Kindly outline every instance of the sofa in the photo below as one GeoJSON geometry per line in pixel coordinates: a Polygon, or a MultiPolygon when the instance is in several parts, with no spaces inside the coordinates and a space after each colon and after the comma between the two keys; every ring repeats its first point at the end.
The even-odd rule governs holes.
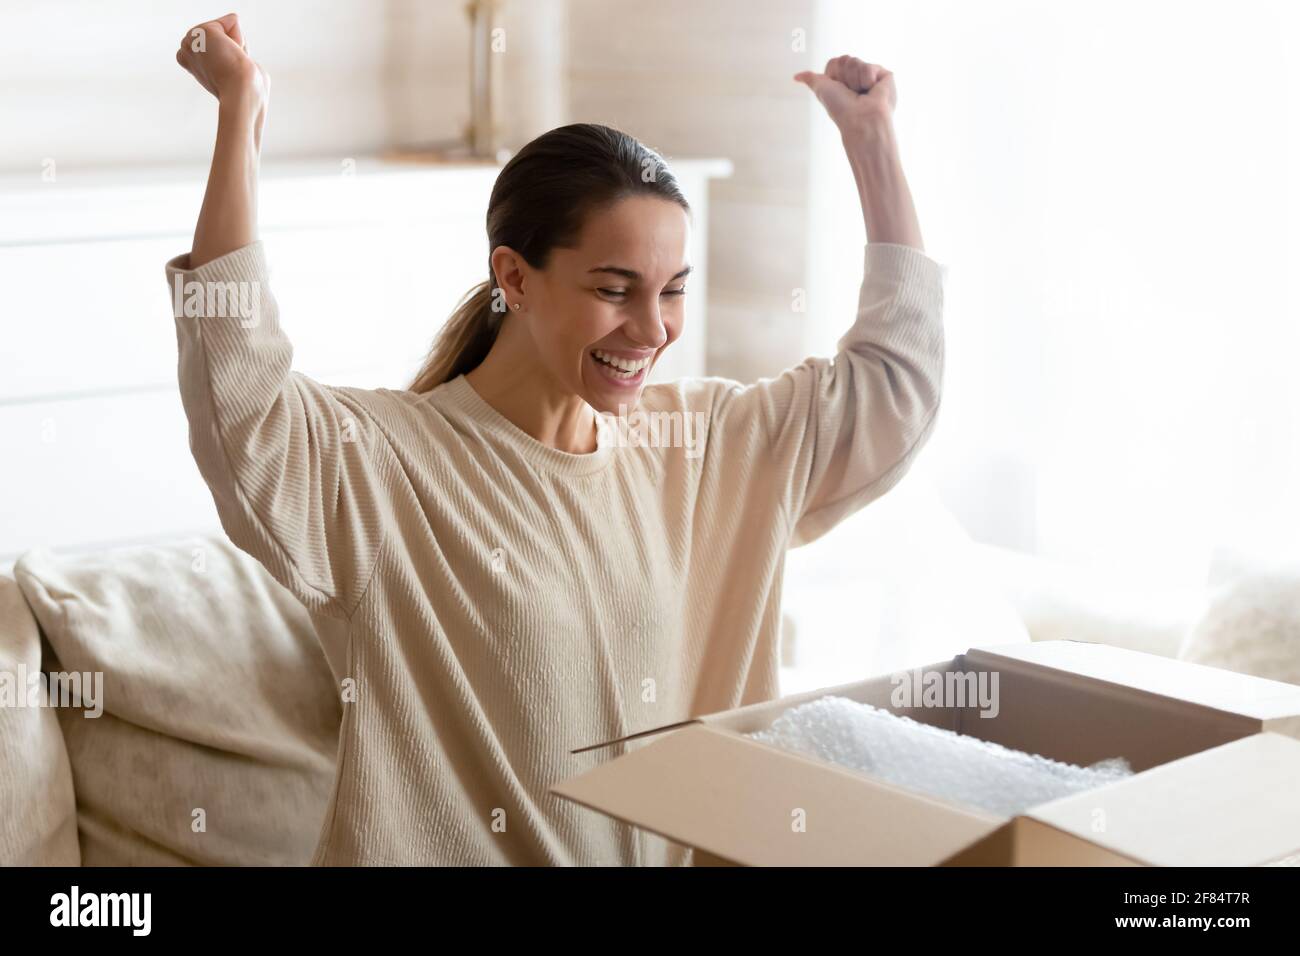
{"type": "Polygon", "coordinates": [[[325,622],[318,622],[254,560],[217,534],[69,555],[38,549],[24,553],[0,579],[0,674],[25,674],[27,701],[0,706],[0,865],[289,865],[307,863],[315,847],[332,785],[342,702],[320,642],[325,622]],[[31,706],[31,693],[46,704],[57,685],[59,707],[31,706]]]}

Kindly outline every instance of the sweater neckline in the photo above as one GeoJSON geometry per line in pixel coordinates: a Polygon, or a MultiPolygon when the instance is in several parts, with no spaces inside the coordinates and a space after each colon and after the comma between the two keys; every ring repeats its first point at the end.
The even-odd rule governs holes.
{"type": "Polygon", "coordinates": [[[597,414],[597,449],[590,453],[569,453],[542,443],[516,425],[485,400],[478,393],[463,374],[443,384],[441,388],[452,403],[469,417],[509,444],[534,465],[557,474],[574,475],[591,474],[607,466],[613,458],[614,443],[606,428],[600,427],[600,420],[597,414]]]}

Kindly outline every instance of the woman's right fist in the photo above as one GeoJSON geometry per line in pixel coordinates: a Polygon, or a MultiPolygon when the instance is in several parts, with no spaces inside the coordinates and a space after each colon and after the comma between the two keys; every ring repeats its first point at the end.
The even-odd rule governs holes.
{"type": "Polygon", "coordinates": [[[206,89],[220,100],[251,95],[263,103],[269,94],[269,78],[263,69],[249,57],[236,13],[231,13],[218,19],[197,25],[186,32],[176,56],[177,62],[190,73],[206,89]]]}

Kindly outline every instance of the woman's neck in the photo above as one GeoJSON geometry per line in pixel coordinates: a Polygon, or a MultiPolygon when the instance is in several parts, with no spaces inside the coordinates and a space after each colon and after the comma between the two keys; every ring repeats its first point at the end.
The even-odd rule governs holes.
{"type": "Polygon", "coordinates": [[[466,375],[466,379],[480,397],[514,425],[544,445],[572,454],[587,454],[597,450],[597,431],[594,412],[579,395],[563,391],[536,360],[510,356],[506,343],[498,342],[481,364],[466,375]]]}

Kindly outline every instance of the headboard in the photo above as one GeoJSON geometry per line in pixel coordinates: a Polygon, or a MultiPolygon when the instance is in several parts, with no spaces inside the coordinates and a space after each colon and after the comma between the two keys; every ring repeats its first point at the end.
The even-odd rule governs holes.
{"type": "MultiPolygon", "coordinates": [[[[31,547],[82,550],[220,529],[212,503],[189,453],[186,423],[178,394],[176,342],[163,263],[188,249],[207,174],[203,168],[179,168],[75,175],[59,171],[57,179],[0,180],[0,285],[7,293],[6,346],[0,353],[0,427],[5,454],[0,473],[0,570],[31,547]]],[[[264,165],[260,201],[261,222],[283,323],[295,346],[294,367],[323,382],[364,387],[403,388],[414,375],[441,323],[468,289],[486,276],[485,212],[497,165],[418,165],[376,160],[264,165]]],[[[707,261],[707,181],[730,173],[729,161],[676,161],[672,165],[694,209],[691,255],[695,265],[685,331],[656,371],[657,380],[703,374],[707,261]]]]}

